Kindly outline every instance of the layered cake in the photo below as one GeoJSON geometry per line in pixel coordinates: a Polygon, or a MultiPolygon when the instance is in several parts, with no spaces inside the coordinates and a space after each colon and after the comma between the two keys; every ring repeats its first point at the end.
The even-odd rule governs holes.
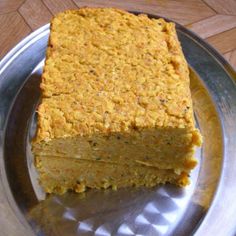
{"type": "Polygon", "coordinates": [[[151,19],[145,14],[135,15],[118,9],[106,8],[83,8],[60,13],[51,22],[50,35],[45,65],[41,83],[42,99],[38,109],[37,133],[32,143],[32,150],[35,157],[35,164],[39,174],[39,180],[46,193],[63,193],[70,189],[80,193],[88,188],[94,188],[98,189],[112,187],[113,189],[130,186],[146,186],[151,187],[159,184],[172,183],[182,187],[188,184],[190,171],[196,166],[197,161],[194,157],[195,146],[201,146],[201,136],[194,123],[192,103],[189,85],[190,81],[188,67],[179,43],[174,24],[166,22],[162,19],[151,19]]]}

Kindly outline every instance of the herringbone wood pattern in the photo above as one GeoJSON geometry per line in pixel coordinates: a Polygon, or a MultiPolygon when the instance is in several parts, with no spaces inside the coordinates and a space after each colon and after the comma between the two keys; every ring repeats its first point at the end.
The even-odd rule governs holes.
{"type": "Polygon", "coordinates": [[[171,19],[186,26],[193,31],[206,40],[225,56],[225,57],[235,69],[236,67],[236,0],[125,0],[123,1],[117,0],[35,0],[0,0],[0,58],[2,58],[14,45],[31,32],[50,21],[51,17],[61,11],[68,9],[74,9],[83,6],[112,6],[130,10],[144,11],[150,13],[154,13],[171,19]]]}

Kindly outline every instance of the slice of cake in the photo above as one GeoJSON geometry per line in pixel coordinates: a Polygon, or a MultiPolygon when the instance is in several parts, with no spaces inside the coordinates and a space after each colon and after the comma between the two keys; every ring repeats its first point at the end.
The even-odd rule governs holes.
{"type": "Polygon", "coordinates": [[[42,99],[38,109],[38,128],[36,136],[32,143],[32,148],[40,178],[40,182],[46,192],[62,193],[68,190],[83,191],[87,188],[117,188],[129,186],[154,186],[158,184],[168,182],[183,186],[189,184],[189,172],[198,164],[194,156],[194,146],[201,146],[201,137],[199,131],[195,128],[189,82],[189,70],[177,38],[174,24],[166,22],[162,19],[151,19],[144,15],[136,15],[120,10],[109,8],[82,8],[82,9],[60,13],[51,21],[51,29],[46,61],[41,83],[42,99]]]}

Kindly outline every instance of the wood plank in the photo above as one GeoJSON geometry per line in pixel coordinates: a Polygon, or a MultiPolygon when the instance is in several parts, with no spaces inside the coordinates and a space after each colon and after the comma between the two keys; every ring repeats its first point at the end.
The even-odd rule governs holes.
{"type": "Polygon", "coordinates": [[[198,21],[205,18],[210,16],[215,15],[215,12],[200,0],[174,0],[170,1],[158,0],[132,0],[128,1],[106,0],[89,0],[91,1],[83,0],[73,0],[79,7],[86,6],[91,6],[100,7],[109,6],[121,8],[128,10],[141,11],[149,13],[156,14],[160,16],[169,18],[182,24],[187,24],[198,21]]]}
{"type": "Polygon", "coordinates": [[[25,22],[18,12],[11,12],[13,13],[3,14],[5,15],[0,15],[0,23],[1,21],[0,28],[0,36],[1,34],[0,41],[0,58],[1,58],[13,47],[23,38],[31,32],[30,28],[25,22]]]}
{"type": "Polygon", "coordinates": [[[11,13],[9,12],[15,11],[23,4],[24,0],[1,0],[0,3],[0,14],[11,13]]]}
{"type": "Polygon", "coordinates": [[[227,53],[224,54],[224,58],[229,62],[236,72],[236,50],[232,50],[234,51],[231,51],[227,53]]]}
{"type": "Polygon", "coordinates": [[[231,52],[231,55],[229,61],[232,66],[236,72],[236,50],[235,50],[231,52]]]}
{"type": "Polygon", "coordinates": [[[207,41],[220,52],[223,53],[229,52],[230,51],[236,49],[236,28],[234,28],[232,29],[219,34],[215,35],[211,37],[207,38],[207,41]]]}
{"type": "Polygon", "coordinates": [[[38,28],[47,23],[49,23],[52,17],[52,15],[44,4],[39,0],[27,0],[19,9],[19,11],[31,28],[34,30],[38,28]]]}
{"type": "Polygon", "coordinates": [[[54,15],[60,12],[70,9],[76,9],[77,7],[77,5],[71,0],[63,1],[65,0],[43,0],[44,3],[53,14],[54,15]]]}
{"type": "Polygon", "coordinates": [[[234,0],[204,0],[208,5],[218,13],[223,14],[225,14],[236,15],[236,1],[234,0]]]}
{"type": "Polygon", "coordinates": [[[235,27],[236,27],[236,16],[224,15],[217,15],[210,17],[201,21],[188,25],[187,26],[189,29],[193,31],[199,35],[203,38],[206,38],[220,33],[231,29],[235,27]]]}
{"type": "Polygon", "coordinates": [[[232,52],[231,50],[230,52],[223,54],[224,58],[229,62],[232,52]]]}

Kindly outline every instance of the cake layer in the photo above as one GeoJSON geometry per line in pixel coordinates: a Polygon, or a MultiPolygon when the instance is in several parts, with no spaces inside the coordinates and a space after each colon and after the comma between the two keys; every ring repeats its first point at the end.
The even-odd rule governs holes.
{"type": "Polygon", "coordinates": [[[59,14],[52,20],[51,25],[50,39],[47,51],[47,58],[42,79],[41,87],[43,91],[43,96],[59,95],[63,93],[80,92],[88,90],[93,91],[108,89],[111,91],[117,90],[130,90],[129,86],[122,83],[128,80],[128,84],[141,86],[146,84],[152,86],[157,80],[163,89],[167,83],[177,89],[183,88],[183,82],[189,84],[188,75],[188,69],[176,35],[174,24],[165,22],[163,19],[151,19],[143,14],[137,16],[127,12],[116,9],[102,8],[82,8],[74,11],[67,11],[59,14]],[[177,86],[178,82],[182,83],[180,87],[177,86]]]}
{"type": "Polygon", "coordinates": [[[39,128],[37,137],[38,141],[45,139],[74,135],[92,133],[98,131],[105,132],[110,131],[117,132],[134,127],[187,127],[194,128],[189,81],[188,68],[178,41],[173,23],[168,23],[161,19],[150,19],[145,15],[136,16],[123,11],[112,9],[95,9],[85,8],[77,11],[69,11],[60,14],[52,20],[50,37],[46,62],[42,78],[41,87],[45,98],[39,108],[39,128]]]}
{"type": "Polygon", "coordinates": [[[82,160],[95,160],[114,164],[125,163],[131,166],[137,164],[141,165],[158,167],[164,169],[168,169],[172,168],[176,169],[191,169],[196,165],[197,161],[192,157],[194,153],[194,146],[199,144],[198,135],[197,131],[192,133],[187,133],[188,130],[184,129],[171,129],[161,130],[155,129],[151,130],[145,129],[143,130],[133,130],[128,133],[110,133],[109,135],[99,134],[99,133],[89,136],[79,136],[71,138],[60,138],[51,140],[46,142],[42,142],[35,144],[33,150],[36,155],[43,156],[52,156],[74,158],[82,160]]]}
{"type": "Polygon", "coordinates": [[[188,182],[188,172],[176,173],[172,169],[164,170],[152,167],[138,166],[131,166],[124,164],[115,165],[111,164],[91,161],[78,160],[69,158],[47,157],[43,156],[44,157],[36,157],[36,167],[38,168],[40,175],[40,182],[45,191],[49,193],[63,193],[69,190],[73,190],[77,192],[81,192],[85,191],[87,187],[91,188],[104,189],[111,187],[114,189],[122,187],[135,186],[143,186],[152,187],[158,184],[165,183],[174,183],[180,186],[185,186],[188,182]]]}

